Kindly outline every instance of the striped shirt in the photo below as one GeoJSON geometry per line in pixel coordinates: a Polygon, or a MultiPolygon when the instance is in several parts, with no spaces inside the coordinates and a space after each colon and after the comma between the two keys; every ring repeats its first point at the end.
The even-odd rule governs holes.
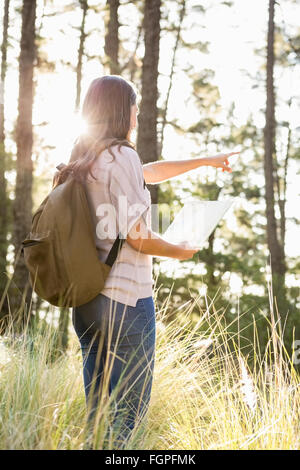
{"type": "MultiPolygon", "coordinates": [[[[126,146],[120,146],[120,152],[115,144],[111,149],[114,154],[114,159],[107,149],[101,153],[92,166],[91,170],[96,180],[89,175],[85,184],[87,195],[95,226],[95,241],[100,260],[104,262],[119,231],[124,238],[141,216],[147,227],[151,229],[151,198],[150,193],[144,183],[142,164],[136,151],[126,146]]],[[[137,299],[152,296],[153,283],[152,270],[152,255],[148,255],[133,249],[125,239],[117,258],[112,267],[101,293],[112,299],[131,306],[136,306],[137,299]]]]}

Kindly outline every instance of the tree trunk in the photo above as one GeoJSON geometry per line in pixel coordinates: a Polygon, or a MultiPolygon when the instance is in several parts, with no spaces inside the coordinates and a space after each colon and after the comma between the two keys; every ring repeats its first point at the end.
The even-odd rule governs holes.
{"type": "MultiPolygon", "coordinates": [[[[76,69],[76,89],[75,110],[78,111],[80,105],[81,93],[82,69],[82,61],[84,54],[84,49],[85,41],[86,37],[85,28],[86,17],[88,9],[88,0],[80,0],[80,4],[82,11],[82,17],[80,31],[80,38],[78,52],[78,57],[76,69]]],[[[68,346],[68,339],[69,317],[69,309],[65,308],[60,309],[58,329],[57,344],[58,350],[61,352],[66,350],[68,346]]]]}
{"type": "Polygon", "coordinates": [[[106,23],[106,30],[104,51],[108,59],[107,65],[109,66],[110,74],[115,75],[120,75],[120,69],[118,57],[119,51],[119,32],[118,9],[120,4],[119,0],[107,0],[107,5],[109,13],[108,16],[108,20],[106,23]]]}
{"type": "Polygon", "coordinates": [[[181,4],[181,8],[179,22],[178,26],[175,31],[177,31],[175,44],[173,52],[172,62],[169,81],[169,85],[168,89],[165,103],[163,111],[161,130],[160,131],[159,148],[158,153],[160,158],[162,156],[163,150],[164,132],[167,120],[167,115],[169,99],[172,86],[175,64],[175,60],[181,34],[181,29],[183,20],[185,15],[186,7],[186,0],[182,0],[181,4]]]}
{"type": "Polygon", "coordinates": [[[214,274],[215,268],[214,247],[215,233],[215,229],[210,235],[208,239],[207,259],[206,267],[207,271],[207,277],[209,289],[209,293],[210,292],[212,297],[213,297],[215,293],[213,290],[216,286],[216,279],[214,274]]]}
{"type": "Polygon", "coordinates": [[[34,63],[36,55],[35,40],[36,0],[23,0],[22,17],[21,48],[19,62],[19,91],[18,114],[16,133],[17,153],[17,169],[15,199],[13,208],[14,214],[14,235],[13,239],[16,265],[13,282],[16,288],[10,299],[12,310],[12,314],[17,316],[16,320],[21,320],[23,305],[17,314],[20,304],[20,294],[22,297],[22,303],[27,300],[27,308],[29,307],[29,303],[31,291],[29,287],[29,278],[27,269],[23,258],[20,254],[21,242],[27,235],[30,230],[32,214],[32,176],[33,172],[32,155],[33,137],[32,120],[33,98],[33,79],[34,63]]]}
{"type": "MultiPolygon", "coordinates": [[[[214,244],[215,240],[216,228],[208,238],[207,260],[206,267],[207,271],[208,289],[212,298],[214,297],[216,292],[217,286],[217,282],[216,278],[214,274],[215,268],[215,263],[214,244]]],[[[221,187],[217,186],[213,191],[212,200],[218,200],[221,192],[221,187]]]]}
{"type": "Polygon", "coordinates": [[[86,17],[88,9],[88,0],[80,0],[80,4],[82,11],[82,18],[80,30],[80,38],[78,52],[78,57],[76,69],[76,92],[75,111],[77,112],[79,108],[80,104],[81,94],[82,68],[82,62],[84,54],[84,49],[85,41],[86,37],[85,28],[86,17]]]}
{"type": "MultiPolygon", "coordinates": [[[[7,199],[6,188],[5,171],[6,165],[5,161],[6,157],[5,146],[5,125],[4,98],[5,82],[7,66],[8,27],[9,25],[9,0],[5,0],[4,5],[3,26],[3,30],[1,50],[1,72],[0,95],[0,300],[1,300],[7,280],[6,273],[7,238],[7,199]]],[[[2,311],[2,314],[0,311],[0,317],[7,312],[2,311]]]]}
{"type": "MultiPolygon", "coordinates": [[[[158,77],[159,44],[160,38],[160,21],[161,13],[160,8],[161,4],[161,0],[146,0],[145,3],[143,27],[144,27],[144,36],[145,50],[142,69],[142,84],[141,93],[142,99],[139,107],[140,111],[138,117],[138,127],[137,150],[141,158],[144,163],[152,162],[158,160],[157,124],[157,109],[158,89],[157,85],[158,77]]],[[[157,203],[157,185],[151,185],[149,188],[153,205],[157,203]]]]}
{"type": "Polygon", "coordinates": [[[266,105],[266,122],[264,130],[264,145],[265,149],[264,160],[265,186],[266,211],[267,221],[267,238],[268,246],[271,258],[271,263],[273,286],[273,293],[276,298],[279,312],[283,316],[286,312],[285,273],[286,269],[283,249],[278,240],[277,227],[274,205],[274,172],[275,144],[275,98],[273,73],[274,69],[274,12],[275,0],[269,0],[269,15],[268,30],[267,53],[267,69],[266,90],[267,94],[266,105]]]}
{"type": "Polygon", "coordinates": [[[70,310],[67,308],[61,308],[60,311],[58,329],[57,341],[56,348],[56,355],[58,356],[65,352],[67,350],[68,346],[68,341],[69,337],[68,333],[70,316],[70,310]]]}
{"type": "MultiPolygon", "coordinates": [[[[288,166],[290,154],[291,142],[291,127],[289,122],[288,126],[288,130],[287,143],[284,162],[283,167],[283,175],[282,179],[280,179],[277,171],[277,180],[276,178],[277,186],[278,202],[280,213],[280,239],[283,251],[285,251],[286,224],[286,209],[285,211],[286,203],[287,179],[288,166]]],[[[290,110],[292,105],[292,98],[290,98],[288,103],[290,110]]]]}

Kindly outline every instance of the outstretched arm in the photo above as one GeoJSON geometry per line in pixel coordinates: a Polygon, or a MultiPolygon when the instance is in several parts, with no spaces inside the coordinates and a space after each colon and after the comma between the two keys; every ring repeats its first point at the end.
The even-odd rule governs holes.
{"type": "Polygon", "coordinates": [[[225,154],[220,154],[210,157],[198,158],[183,160],[168,161],[166,160],[153,162],[143,165],[144,178],[147,184],[154,184],[162,182],[179,175],[202,166],[212,166],[218,168],[222,168],[223,171],[232,171],[229,166],[228,157],[232,155],[240,153],[241,152],[232,152],[225,154]]]}

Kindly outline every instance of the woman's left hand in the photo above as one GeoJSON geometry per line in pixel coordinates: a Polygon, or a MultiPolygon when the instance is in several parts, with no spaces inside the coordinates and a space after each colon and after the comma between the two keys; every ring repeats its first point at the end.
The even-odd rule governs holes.
{"type": "Polygon", "coordinates": [[[233,172],[230,166],[229,165],[228,157],[229,157],[233,155],[241,153],[239,152],[232,152],[230,153],[224,154],[220,154],[210,157],[208,157],[208,165],[217,168],[222,168],[222,172],[223,171],[233,172]]]}

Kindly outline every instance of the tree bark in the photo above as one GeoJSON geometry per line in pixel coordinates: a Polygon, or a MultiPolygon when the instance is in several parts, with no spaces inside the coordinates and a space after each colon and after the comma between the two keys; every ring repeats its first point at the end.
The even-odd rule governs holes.
{"type": "Polygon", "coordinates": [[[6,166],[5,135],[5,121],[4,98],[5,82],[7,66],[8,26],[9,28],[9,0],[5,0],[4,4],[3,25],[3,30],[1,50],[1,67],[0,100],[0,299],[2,297],[7,280],[5,273],[6,273],[7,240],[7,199],[5,173],[6,166]]]}
{"type": "MultiPolygon", "coordinates": [[[[283,177],[280,179],[277,171],[276,180],[277,186],[278,202],[280,213],[280,239],[283,251],[285,251],[286,226],[286,209],[285,211],[286,203],[287,181],[288,164],[289,162],[291,143],[291,139],[292,133],[290,123],[288,125],[287,145],[286,146],[285,157],[283,165],[283,177]]],[[[290,98],[288,103],[290,109],[292,105],[292,98],[290,98]]]]}
{"type": "Polygon", "coordinates": [[[175,46],[174,46],[172,62],[169,81],[169,85],[168,89],[165,103],[163,111],[162,122],[160,133],[159,150],[158,149],[159,156],[162,156],[163,151],[164,131],[166,125],[167,119],[167,115],[169,99],[170,94],[172,86],[175,64],[175,60],[181,34],[181,29],[186,10],[186,0],[182,0],[181,4],[181,8],[179,22],[178,26],[176,29],[177,32],[176,37],[175,46]]]}
{"type": "Polygon", "coordinates": [[[22,17],[21,47],[19,61],[19,91],[18,114],[16,133],[17,153],[17,169],[15,199],[13,208],[14,216],[14,232],[13,241],[14,245],[16,266],[14,276],[14,284],[16,288],[15,292],[10,300],[13,308],[12,314],[22,315],[23,302],[20,310],[17,314],[16,309],[19,309],[20,299],[20,294],[22,297],[22,301],[26,301],[28,308],[31,291],[29,287],[29,278],[27,269],[23,258],[20,254],[21,242],[27,235],[30,230],[32,214],[32,179],[33,175],[32,152],[33,140],[32,117],[34,87],[33,82],[34,63],[36,55],[35,42],[36,0],[23,0],[22,17]]]}
{"type": "MultiPolygon", "coordinates": [[[[80,4],[82,11],[82,17],[80,29],[80,36],[78,52],[78,57],[76,69],[76,92],[75,107],[75,111],[78,111],[80,105],[81,95],[82,68],[82,62],[84,54],[84,49],[86,36],[85,29],[86,17],[88,9],[88,0],[80,0],[80,4]]],[[[70,313],[69,309],[65,308],[60,309],[58,329],[57,344],[58,350],[61,352],[66,350],[68,346],[68,331],[69,325],[70,313]]]]}
{"type": "Polygon", "coordinates": [[[61,308],[60,311],[58,329],[57,341],[56,348],[56,353],[57,357],[62,354],[67,350],[68,346],[69,335],[68,334],[70,315],[70,310],[67,308],[61,308]]]}
{"type": "MultiPolygon", "coordinates": [[[[160,37],[161,0],[146,0],[145,2],[143,28],[144,28],[144,36],[145,50],[142,68],[142,82],[141,93],[142,99],[139,107],[140,111],[138,117],[138,127],[137,150],[141,158],[144,163],[158,161],[157,112],[158,86],[157,87],[158,75],[159,47],[160,37]]],[[[151,185],[149,188],[153,205],[157,203],[157,185],[151,185]]]]}
{"type": "Polygon", "coordinates": [[[274,14],[275,0],[269,0],[269,13],[268,28],[267,51],[266,103],[266,122],[264,130],[264,146],[265,150],[264,155],[265,191],[267,226],[267,239],[271,260],[273,291],[274,296],[276,297],[279,313],[284,315],[286,306],[285,279],[285,273],[286,269],[283,249],[278,239],[276,217],[275,219],[274,180],[274,161],[276,148],[275,147],[275,134],[276,130],[275,113],[275,103],[274,80],[273,74],[274,72],[274,14]]]}
{"type": "Polygon", "coordinates": [[[104,51],[108,59],[107,65],[109,66],[110,74],[115,75],[120,75],[120,69],[118,56],[119,52],[119,32],[118,9],[120,4],[119,0],[107,0],[107,7],[109,12],[108,16],[108,20],[106,23],[106,30],[104,51]]]}
{"type": "Polygon", "coordinates": [[[80,30],[80,38],[78,52],[78,57],[76,69],[76,92],[75,111],[77,112],[79,108],[80,104],[81,94],[82,70],[82,64],[84,53],[84,49],[85,41],[86,37],[85,28],[86,17],[88,9],[88,0],[80,0],[80,4],[82,11],[82,18],[80,30]]]}

